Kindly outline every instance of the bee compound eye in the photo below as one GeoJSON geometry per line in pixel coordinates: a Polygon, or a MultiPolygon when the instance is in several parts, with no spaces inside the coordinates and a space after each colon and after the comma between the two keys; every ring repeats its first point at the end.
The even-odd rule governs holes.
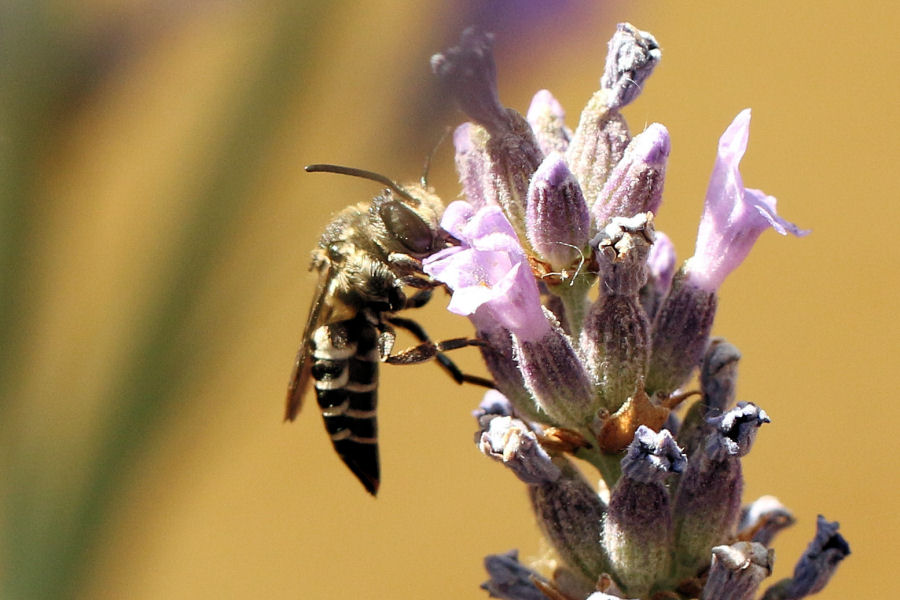
{"type": "Polygon", "coordinates": [[[415,211],[399,201],[392,200],[380,206],[380,215],[389,233],[398,241],[412,254],[426,255],[432,252],[434,243],[434,231],[415,211]]]}

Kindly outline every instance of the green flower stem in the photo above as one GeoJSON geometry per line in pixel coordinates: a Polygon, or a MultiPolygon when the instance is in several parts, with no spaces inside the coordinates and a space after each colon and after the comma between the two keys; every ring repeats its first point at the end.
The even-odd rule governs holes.
{"type": "Polygon", "coordinates": [[[600,473],[609,489],[613,488],[618,480],[621,476],[621,454],[611,454],[605,453],[595,447],[577,450],[575,456],[593,465],[600,473]]]}
{"type": "Polygon", "coordinates": [[[548,286],[550,292],[559,297],[564,305],[566,319],[572,339],[577,340],[580,335],[588,305],[587,293],[596,280],[596,275],[580,274],[573,279],[553,286],[548,286]]]}

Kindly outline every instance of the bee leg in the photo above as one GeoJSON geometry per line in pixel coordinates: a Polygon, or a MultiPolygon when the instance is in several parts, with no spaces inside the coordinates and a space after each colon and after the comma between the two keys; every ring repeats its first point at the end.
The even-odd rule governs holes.
{"type": "Polygon", "coordinates": [[[433,288],[427,288],[419,291],[408,298],[404,308],[419,308],[425,305],[431,298],[433,294],[433,288]]]}
{"type": "Polygon", "coordinates": [[[418,289],[426,290],[444,286],[442,283],[423,275],[411,275],[400,278],[400,280],[403,285],[418,289]]]}
{"type": "Polygon", "coordinates": [[[402,253],[392,252],[387,256],[387,262],[393,272],[399,275],[405,275],[422,273],[422,261],[407,254],[402,253]]]}
{"type": "Polygon", "coordinates": [[[484,344],[481,340],[466,338],[456,338],[439,342],[433,342],[421,326],[416,321],[400,317],[390,317],[387,321],[400,328],[407,330],[421,342],[418,346],[412,347],[398,354],[382,356],[382,360],[390,364],[414,364],[435,358],[440,366],[458,383],[469,383],[492,389],[495,387],[493,382],[489,379],[463,373],[443,352],[469,346],[479,346],[484,344]]]}
{"type": "Polygon", "coordinates": [[[384,362],[388,361],[392,351],[396,338],[396,334],[394,328],[383,322],[378,326],[379,332],[376,344],[379,359],[384,362]]]}
{"type": "MultiPolygon", "coordinates": [[[[406,286],[422,290],[432,290],[436,288],[442,288],[449,294],[453,293],[446,284],[426,276],[420,274],[406,276],[400,279],[401,283],[406,286]]],[[[424,303],[413,306],[407,306],[410,307],[418,307],[425,303],[424,303]]]]}

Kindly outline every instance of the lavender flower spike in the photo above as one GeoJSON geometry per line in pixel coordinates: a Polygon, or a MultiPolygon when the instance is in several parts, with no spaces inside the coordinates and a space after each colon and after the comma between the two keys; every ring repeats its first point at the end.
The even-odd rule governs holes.
{"type": "MultiPolygon", "coordinates": [[[[451,290],[450,311],[468,317],[476,328],[480,352],[494,384],[475,414],[479,428],[475,440],[480,452],[509,468],[525,486],[539,527],[555,553],[552,574],[539,575],[513,553],[490,555],[484,563],[491,579],[482,586],[491,596],[507,600],[572,599],[592,600],[686,598],[701,600],[751,600],[772,567],[771,540],[794,519],[776,499],[765,497],[742,509],[743,460],[768,416],[754,404],[735,404],[739,350],[720,338],[710,339],[722,281],[745,259],[759,235],[768,228],[798,236],[808,234],[777,215],[774,198],[744,186],[739,167],[748,143],[750,110],[741,111],[720,138],[692,258],[676,262],[674,246],[665,235],[654,232],[654,217],[661,204],[670,144],[668,129],[655,122],[633,139],[621,111],[634,100],[662,55],[652,36],[624,22],[612,37],[598,90],[588,99],[573,133],[566,127],[562,105],[545,89],[534,95],[527,117],[500,103],[490,35],[469,29],[456,46],[432,58],[432,67],[469,119],[454,132],[455,160],[465,200],[447,206],[440,225],[456,243],[422,260],[422,271],[451,290]],[[686,385],[699,366],[702,398],[680,418],[672,410],[694,391],[686,385]],[[576,458],[600,474],[582,473],[576,458]]],[[[821,589],[850,550],[834,524],[820,518],[818,532],[791,577],[768,588],[762,600],[798,600],[821,589]]]]}
{"type": "Polygon", "coordinates": [[[782,235],[790,233],[796,236],[806,236],[810,231],[801,229],[777,215],[775,197],[765,195],[761,190],[745,188],[738,166],[746,150],[749,136],[750,109],[745,109],[738,115],[720,138],[717,157],[706,195],[704,210],[699,228],[694,256],[688,260],[685,269],[690,284],[710,292],[716,291],[729,273],[745,259],[759,235],[770,227],[782,235]]]}

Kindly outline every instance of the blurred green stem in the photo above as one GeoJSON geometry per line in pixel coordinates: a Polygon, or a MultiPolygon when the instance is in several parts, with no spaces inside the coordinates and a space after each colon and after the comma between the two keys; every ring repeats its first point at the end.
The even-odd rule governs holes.
{"type": "MultiPolygon", "coordinates": [[[[78,596],[87,569],[105,532],[103,526],[133,465],[154,434],[176,406],[177,391],[192,375],[188,368],[204,350],[185,334],[192,311],[216,262],[246,207],[262,162],[283,118],[300,93],[304,70],[317,35],[323,35],[317,26],[324,9],[334,10],[337,3],[284,1],[263,3],[259,10],[266,14],[272,29],[258,63],[246,75],[244,95],[237,98],[207,172],[193,189],[200,191],[183,201],[197,208],[182,228],[180,260],[174,262],[133,344],[134,353],[103,404],[116,408],[102,432],[95,470],[86,474],[84,486],[70,497],[58,497],[57,512],[37,511],[32,501],[44,492],[47,464],[29,459],[27,446],[13,447],[13,467],[8,474],[5,504],[3,580],[0,595],[4,598],[72,598],[78,596]]],[[[31,226],[29,181],[38,176],[32,149],[49,116],[22,121],[15,137],[3,143],[3,226],[0,270],[3,278],[2,339],[5,360],[16,345],[12,325],[20,305],[27,305],[27,281],[21,281],[31,226]]],[[[3,37],[20,26],[24,45],[15,52],[29,54],[27,65],[38,62],[47,68],[41,77],[48,77],[65,62],[44,43],[49,32],[38,10],[21,9],[23,22],[4,19],[3,37]]],[[[44,92],[24,88],[4,91],[4,105],[13,92],[22,93],[17,106],[34,108],[34,97],[44,92]]],[[[15,384],[10,364],[4,364],[5,374],[0,391],[8,394],[15,384]]],[[[29,2],[13,2],[16,7],[29,7],[29,2]]],[[[11,62],[5,52],[3,63],[11,62]]]]}

